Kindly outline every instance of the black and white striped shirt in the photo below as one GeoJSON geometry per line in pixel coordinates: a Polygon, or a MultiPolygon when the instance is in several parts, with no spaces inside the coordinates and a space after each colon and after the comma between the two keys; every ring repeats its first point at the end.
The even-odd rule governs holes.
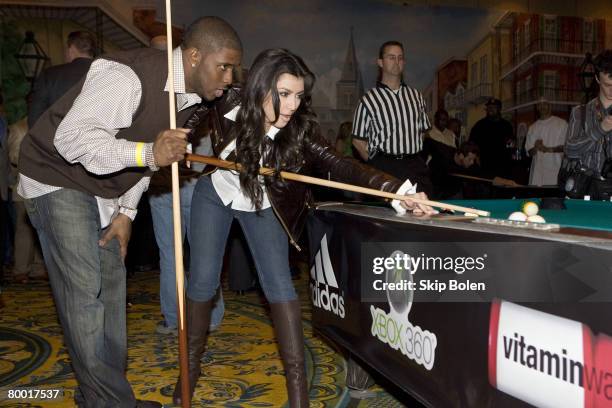
{"type": "Polygon", "coordinates": [[[419,153],[423,148],[422,135],[430,129],[431,125],[427,115],[425,102],[421,92],[402,83],[398,90],[394,91],[386,85],[379,82],[376,87],[367,92],[361,99],[354,116],[352,133],[354,137],[368,141],[369,158],[372,158],[379,150],[392,155],[419,153]]]}

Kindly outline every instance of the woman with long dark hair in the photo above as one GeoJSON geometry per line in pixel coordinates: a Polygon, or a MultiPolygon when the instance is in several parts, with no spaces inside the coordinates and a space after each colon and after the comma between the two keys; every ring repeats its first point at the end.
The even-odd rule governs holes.
{"type": "MultiPolygon", "coordinates": [[[[241,172],[218,170],[199,179],[194,191],[191,214],[192,247],[190,274],[187,291],[187,300],[190,390],[192,394],[200,373],[200,359],[204,350],[213,297],[218,287],[225,245],[232,220],[237,219],[243,230],[253,256],[261,285],[269,304],[286,376],[289,403],[292,408],[308,406],[308,388],[306,378],[300,304],[291,279],[288,257],[289,241],[297,247],[297,238],[303,226],[306,205],[312,198],[305,184],[282,180],[276,176],[261,177],[258,173],[260,166],[308,174],[331,175],[332,179],[402,194],[414,187],[408,181],[404,182],[342,156],[320,135],[318,125],[309,103],[315,77],[299,57],[284,49],[270,49],[259,54],[251,67],[246,85],[241,94],[235,87],[227,91],[222,101],[216,103],[213,112],[203,108],[192,120],[199,121],[205,117],[218,128],[211,132],[213,150],[221,158],[241,164],[241,172]],[[232,128],[227,137],[222,136],[226,128],[232,128]]],[[[404,211],[400,205],[418,212],[432,212],[431,207],[415,205],[407,195],[405,201],[393,203],[398,212],[404,211]]],[[[174,403],[180,404],[180,380],[174,391],[174,403]]],[[[416,192],[415,197],[425,198],[424,194],[416,192]]]]}

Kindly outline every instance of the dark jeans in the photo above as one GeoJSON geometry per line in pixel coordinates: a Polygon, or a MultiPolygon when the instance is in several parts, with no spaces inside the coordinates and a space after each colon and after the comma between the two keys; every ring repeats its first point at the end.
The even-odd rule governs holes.
{"type": "MultiPolygon", "coordinates": [[[[175,268],[173,225],[173,213],[172,192],[166,192],[157,194],[149,194],[149,199],[155,236],[159,248],[160,258],[160,305],[167,327],[177,327],[177,298],[175,268]]],[[[181,229],[184,240],[186,237],[191,246],[190,219],[191,203],[196,180],[192,180],[184,183],[180,188],[181,218],[181,229]]],[[[218,327],[222,322],[225,310],[223,297],[221,293],[212,311],[211,324],[212,329],[218,327]]]]}
{"type": "Polygon", "coordinates": [[[4,279],[4,262],[5,258],[4,255],[6,252],[8,244],[8,236],[9,238],[8,230],[9,218],[6,201],[0,199],[0,283],[2,283],[4,279]]]}
{"type": "Polygon", "coordinates": [[[384,156],[380,152],[366,163],[373,167],[397,178],[403,181],[409,178],[413,184],[417,183],[417,191],[426,193],[428,196],[432,196],[433,189],[429,169],[420,154],[411,155],[400,159],[388,156],[384,156]]]}
{"type": "Polygon", "coordinates": [[[243,231],[253,257],[261,286],[269,303],[289,302],[298,298],[292,283],[288,259],[288,238],[271,207],[258,213],[233,210],[230,205],[225,206],[214,189],[210,177],[206,176],[198,179],[193,196],[191,215],[191,264],[189,281],[187,287],[187,296],[192,300],[202,302],[210,300],[215,294],[219,285],[224,252],[233,218],[237,219],[243,231]]]}
{"type": "Polygon", "coordinates": [[[136,403],[134,395],[125,375],[127,359],[126,312],[126,271],[120,255],[118,240],[113,240],[104,249],[97,244],[102,234],[97,203],[93,196],[70,189],[62,189],[24,202],[32,223],[38,232],[60,322],[64,332],[64,338],[81,393],[86,407],[134,407],[136,403]]]}

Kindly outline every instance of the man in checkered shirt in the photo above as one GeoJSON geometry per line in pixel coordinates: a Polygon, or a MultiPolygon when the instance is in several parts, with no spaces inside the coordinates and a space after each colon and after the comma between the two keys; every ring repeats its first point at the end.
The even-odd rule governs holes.
{"type": "MultiPolygon", "coordinates": [[[[160,407],[158,402],[137,400],[125,375],[127,351],[125,303],[126,288],[124,258],[139,199],[148,186],[153,171],[185,158],[189,129],[169,130],[168,76],[166,54],[158,50],[145,48],[103,56],[93,62],[85,78],[43,114],[23,141],[19,165],[20,177],[19,194],[24,197],[29,216],[39,235],[59,316],[79,387],[78,405],[89,407],[160,407]]],[[[186,32],[183,44],[173,51],[177,125],[182,126],[202,100],[213,101],[232,83],[232,73],[241,63],[242,47],[236,31],[224,20],[214,17],[198,18],[186,32]]]]}

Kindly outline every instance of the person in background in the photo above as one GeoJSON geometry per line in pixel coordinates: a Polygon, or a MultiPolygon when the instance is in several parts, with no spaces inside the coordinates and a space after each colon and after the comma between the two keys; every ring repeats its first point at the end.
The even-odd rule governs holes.
{"type": "Polygon", "coordinates": [[[352,123],[347,121],[342,123],[339,128],[337,137],[335,143],[335,149],[340,153],[346,157],[355,157],[353,149],[354,149],[352,142],[352,132],[351,134],[352,127],[352,123]]]}
{"type": "Polygon", "coordinates": [[[462,145],[464,141],[462,135],[462,123],[460,119],[456,118],[450,118],[447,125],[449,130],[452,131],[455,136],[455,140],[456,140],[458,145],[462,145]]]}
{"type": "Polygon", "coordinates": [[[596,80],[599,85],[599,94],[585,105],[580,105],[573,108],[570,117],[569,126],[565,148],[566,159],[578,161],[592,176],[589,185],[585,187],[585,193],[596,199],[610,199],[612,195],[612,171],[611,167],[612,155],[612,50],[605,50],[594,59],[596,80]]]}
{"type": "Polygon", "coordinates": [[[72,87],[80,81],[88,71],[95,55],[96,45],[95,37],[92,33],[85,31],[74,31],[69,34],[67,38],[65,52],[65,64],[58,65],[47,68],[39,75],[34,84],[28,111],[28,128],[31,128],[42,114],[72,87]]]}
{"type": "Polygon", "coordinates": [[[463,198],[463,186],[462,179],[452,175],[455,174],[471,175],[479,160],[480,151],[477,145],[472,142],[465,142],[458,149],[432,139],[427,139],[424,143],[424,150],[431,158],[428,164],[430,168],[434,190],[432,197],[434,199],[459,199],[463,198]]]}
{"type": "MultiPolygon", "coordinates": [[[[13,178],[13,182],[11,186],[13,193],[12,195],[16,212],[15,235],[13,276],[13,280],[20,283],[27,283],[28,280],[48,280],[48,275],[43,260],[36,232],[30,222],[22,197],[17,194],[18,166],[21,143],[28,131],[28,119],[26,116],[9,127],[8,142],[9,157],[13,178]]],[[[26,103],[30,107],[32,94],[30,92],[26,97],[26,103]]]]}
{"type": "Polygon", "coordinates": [[[556,185],[559,171],[561,164],[565,142],[567,134],[568,124],[565,120],[551,114],[551,105],[545,99],[541,99],[537,106],[539,119],[529,127],[525,144],[525,149],[528,155],[532,157],[529,179],[529,184],[537,186],[550,185],[556,185]]]}
{"type": "Polygon", "coordinates": [[[380,81],[362,97],[355,111],[352,130],[353,144],[363,159],[368,161],[369,165],[403,180],[408,178],[415,182],[418,190],[430,195],[432,188],[428,167],[421,153],[423,148],[423,135],[432,127],[426,112],[426,105],[422,94],[414,88],[407,86],[402,79],[405,63],[404,49],[402,43],[395,41],[387,41],[380,47],[377,63],[380,70],[380,81]]]}
{"type": "Polygon", "coordinates": [[[502,105],[500,99],[490,98],[486,103],[486,116],[475,124],[470,133],[470,140],[478,145],[480,149],[480,154],[481,168],[484,176],[492,179],[495,177],[508,177],[511,173],[511,153],[507,147],[513,143],[513,129],[511,123],[501,117],[501,109],[502,105]]]}
{"type": "MultiPolygon", "coordinates": [[[[352,123],[347,121],[342,123],[339,128],[335,146],[336,151],[346,157],[354,158],[363,163],[363,161],[352,142],[352,123]]],[[[335,194],[341,193],[341,200],[360,201],[364,200],[364,196],[358,193],[349,191],[340,191],[335,194]]]]}
{"type": "Polygon", "coordinates": [[[9,230],[10,218],[8,209],[10,177],[10,164],[8,155],[7,126],[7,122],[5,116],[2,92],[0,91],[0,284],[4,281],[5,265],[5,254],[8,252],[10,235],[9,230]]]}
{"type": "Polygon", "coordinates": [[[157,49],[162,51],[166,51],[167,49],[167,37],[164,35],[159,35],[152,37],[149,44],[150,48],[157,49]]]}
{"type": "MultiPolygon", "coordinates": [[[[178,323],[173,230],[173,216],[172,189],[170,169],[166,168],[156,172],[152,178],[147,194],[151,211],[155,239],[159,248],[160,266],[160,307],[164,320],[156,326],[156,333],[164,335],[176,335],[178,323]]],[[[189,169],[182,162],[179,166],[181,215],[181,231],[184,239],[191,243],[189,223],[192,197],[195,184],[204,166],[199,163],[193,163],[189,169]]],[[[190,139],[194,153],[209,156],[212,152],[209,135],[200,131],[192,132],[190,139]]],[[[216,330],[221,323],[224,315],[224,303],[221,293],[213,309],[210,327],[211,332],[216,330]]],[[[167,36],[160,35],[152,38],[150,44],[151,48],[166,51],[167,45],[167,36]]]]}
{"type": "Polygon", "coordinates": [[[434,125],[427,134],[427,138],[428,137],[436,141],[447,145],[453,148],[457,148],[455,134],[451,130],[447,128],[449,121],[449,116],[446,110],[442,109],[438,109],[434,116],[434,125]]]}

